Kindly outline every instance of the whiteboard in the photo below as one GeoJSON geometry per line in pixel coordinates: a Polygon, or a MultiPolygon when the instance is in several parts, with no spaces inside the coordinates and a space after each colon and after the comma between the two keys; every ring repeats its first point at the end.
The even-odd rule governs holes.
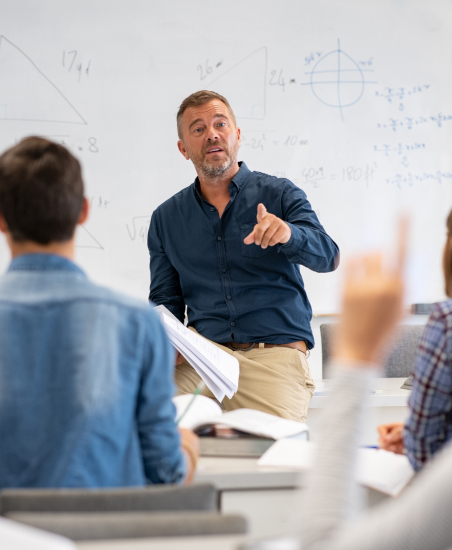
{"type": "MultiPolygon", "coordinates": [[[[245,161],[250,169],[287,177],[304,189],[324,228],[340,246],[343,262],[354,253],[394,242],[394,224],[400,210],[412,213],[408,301],[415,302],[442,300],[441,252],[445,236],[445,218],[452,204],[452,31],[452,3],[448,0],[274,0],[229,0],[226,4],[208,1],[84,0],[2,0],[0,55],[0,146],[2,150],[27,135],[44,135],[68,146],[82,163],[91,212],[88,224],[77,232],[77,260],[94,280],[144,299],[148,296],[149,278],[146,232],[152,212],[159,204],[194,181],[194,168],[178,153],[175,117],[179,104],[189,94],[204,87],[226,95],[235,111],[244,137],[239,159],[245,161]]],[[[341,283],[341,269],[331,274],[317,274],[301,268],[314,313],[331,313],[337,310],[341,283]]],[[[0,268],[4,271],[10,259],[3,237],[0,243],[0,268]]]]}

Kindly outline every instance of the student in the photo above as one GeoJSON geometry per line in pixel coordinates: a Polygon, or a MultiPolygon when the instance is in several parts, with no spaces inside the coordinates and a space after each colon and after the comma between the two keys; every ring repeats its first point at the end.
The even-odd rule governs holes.
{"type": "Polygon", "coordinates": [[[0,156],[0,229],[5,235],[13,259],[6,274],[0,278],[0,487],[99,487],[143,485],[147,483],[176,483],[191,480],[197,458],[196,435],[182,430],[182,452],[180,437],[174,422],[175,408],[172,403],[174,352],[155,313],[147,305],[93,284],[74,262],[74,228],[86,220],[88,212],[79,162],[63,147],[41,138],[29,137],[0,156]]]}
{"type": "Polygon", "coordinates": [[[383,269],[380,255],[366,257],[363,263],[352,262],[348,270],[339,332],[340,337],[333,361],[336,374],[335,386],[330,406],[322,416],[322,423],[319,427],[319,440],[309,485],[305,492],[305,510],[300,522],[302,532],[299,537],[286,541],[284,546],[278,541],[249,545],[248,548],[298,550],[445,550],[452,548],[452,445],[448,446],[431,461],[431,465],[419,474],[401,496],[356,516],[357,506],[354,498],[357,494],[355,476],[359,434],[358,425],[362,420],[366,398],[370,389],[372,376],[390,335],[402,313],[402,296],[401,263],[397,269],[383,269]]]}
{"type": "MultiPolygon", "coordinates": [[[[418,470],[448,441],[452,439],[452,299],[435,304],[435,305],[421,338],[415,363],[412,390],[409,400],[410,415],[406,423],[396,423],[381,425],[378,429],[380,436],[379,443],[381,448],[401,454],[405,451],[414,469],[418,470]]],[[[452,298],[452,210],[447,219],[447,236],[443,256],[443,267],[446,296],[452,298]]]]}

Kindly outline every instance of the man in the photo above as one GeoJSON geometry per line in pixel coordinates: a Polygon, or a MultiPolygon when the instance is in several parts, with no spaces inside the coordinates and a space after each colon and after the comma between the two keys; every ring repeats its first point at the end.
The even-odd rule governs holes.
{"type": "Polygon", "coordinates": [[[13,258],[8,271],[0,280],[0,487],[93,487],[126,486],[187,481],[191,478],[197,457],[195,436],[190,432],[183,432],[181,452],[180,439],[174,421],[175,409],[171,401],[173,390],[173,351],[156,315],[144,304],[93,284],[73,262],[75,227],[86,220],[88,212],[79,163],[63,146],[32,136],[5,152],[0,158],[0,230],[5,234],[13,258]]]}
{"type": "MultiPolygon", "coordinates": [[[[194,183],[161,205],[153,214],[148,235],[151,275],[150,299],[157,304],[163,304],[183,322],[187,305],[188,324],[200,334],[236,356],[240,363],[239,390],[231,400],[224,399],[226,410],[244,407],[261,410],[286,418],[304,421],[314,386],[305,354],[314,344],[310,325],[311,309],[304,287],[298,263],[318,272],[332,271],[337,267],[339,250],[320,224],[303,191],[289,181],[249,170],[245,164],[237,162],[241,133],[227,99],[213,92],[199,91],[182,101],[177,117],[179,139],[178,148],[185,158],[192,161],[198,176],[194,183]]],[[[183,358],[179,357],[176,369],[176,381],[179,393],[193,392],[200,378],[183,358]]],[[[204,394],[213,397],[206,389],[204,394]]]]}

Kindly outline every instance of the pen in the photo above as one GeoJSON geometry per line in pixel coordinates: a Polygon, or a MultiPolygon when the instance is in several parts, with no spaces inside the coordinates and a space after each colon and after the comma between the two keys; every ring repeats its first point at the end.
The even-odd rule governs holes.
{"type": "Polygon", "coordinates": [[[176,425],[178,425],[192,405],[197,395],[199,395],[201,392],[205,387],[205,382],[203,381],[202,380],[195,390],[188,404],[185,409],[182,413],[176,420],[176,425]]]}

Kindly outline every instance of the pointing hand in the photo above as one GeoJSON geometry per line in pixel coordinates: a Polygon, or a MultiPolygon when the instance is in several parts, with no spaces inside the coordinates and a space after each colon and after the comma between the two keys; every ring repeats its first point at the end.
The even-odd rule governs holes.
{"type": "Polygon", "coordinates": [[[288,242],[291,236],[291,230],[287,223],[286,223],[275,215],[268,213],[264,205],[260,203],[257,209],[257,223],[251,233],[244,239],[244,243],[248,245],[253,243],[265,249],[269,246],[273,246],[277,244],[283,244],[288,242]]]}

